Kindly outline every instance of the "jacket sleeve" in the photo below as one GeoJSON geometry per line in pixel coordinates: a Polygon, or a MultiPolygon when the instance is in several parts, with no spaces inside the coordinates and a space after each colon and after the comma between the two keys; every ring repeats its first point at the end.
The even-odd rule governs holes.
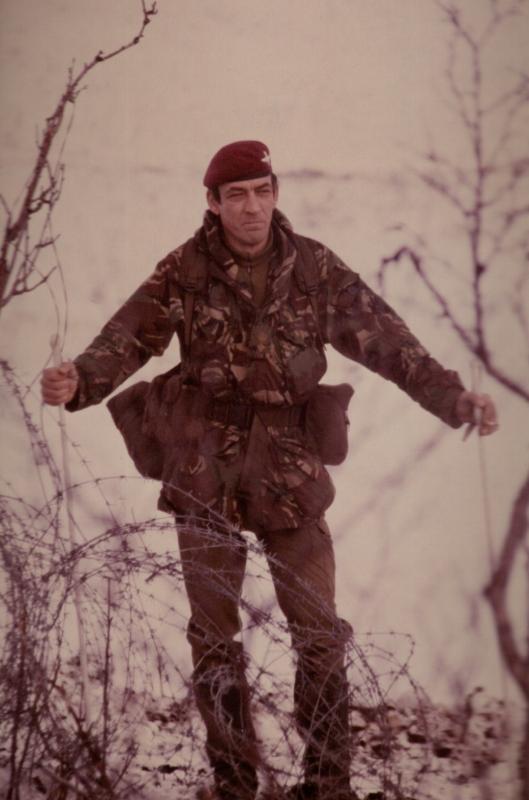
{"type": "Polygon", "coordinates": [[[456,415],[455,408],[456,402],[464,387],[457,373],[446,369],[433,358],[410,331],[399,315],[354,272],[347,267],[335,254],[328,250],[325,254],[327,281],[327,302],[326,329],[327,339],[340,353],[356,361],[396,384],[424,408],[452,427],[457,428],[462,424],[456,415]]]}
{"type": "Polygon", "coordinates": [[[131,296],[113,316],[89,346],[74,360],[79,376],[79,387],[75,396],[65,407],[71,412],[100,402],[132,374],[146,363],[151,356],[160,355],[165,351],[175,330],[174,318],[175,314],[173,284],[171,277],[175,268],[174,254],[170,254],[157,265],[153,273],[131,296]]]}

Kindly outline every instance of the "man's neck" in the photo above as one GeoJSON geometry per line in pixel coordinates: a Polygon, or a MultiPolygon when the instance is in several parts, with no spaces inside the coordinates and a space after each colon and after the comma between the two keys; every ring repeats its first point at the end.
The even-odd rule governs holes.
{"type": "Polygon", "coordinates": [[[268,238],[264,243],[260,243],[254,246],[242,247],[231,241],[229,237],[225,236],[226,243],[229,249],[235,257],[238,257],[247,262],[257,261],[272,251],[273,247],[273,238],[272,231],[270,231],[268,238]]]}

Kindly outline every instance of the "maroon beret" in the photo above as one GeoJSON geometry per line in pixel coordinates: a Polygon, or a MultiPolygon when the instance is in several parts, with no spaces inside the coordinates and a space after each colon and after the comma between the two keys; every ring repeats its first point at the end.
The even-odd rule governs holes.
{"type": "Polygon", "coordinates": [[[263,142],[250,140],[233,142],[221,148],[213,157],[208,167],[203,180],[204,185],[209,189],[214,189],[222,184],[235,181],[255,179],[272,174],[271,158],[268,147],[263,142]]]}

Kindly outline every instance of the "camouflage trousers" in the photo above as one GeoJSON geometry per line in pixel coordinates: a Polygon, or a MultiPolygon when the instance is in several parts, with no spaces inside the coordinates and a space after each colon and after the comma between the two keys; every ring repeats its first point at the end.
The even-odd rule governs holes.
{"type": "MultiPolygon", "coordinates": [[[[279,605],[286,618],[297,659],[294,693],[294,709],[297,728],[305,742],[304,767],[306,781],[327,789],[318,792],[317,797],[334,797],[349,786],[350,748],[348,725],[348,692],[344,663],[346,642],[351,634],[351,627],[337,616],[335,606],[335,564],[332,541],[326,523],[321,521],[295,529],[255,532],[265,551],[279,605]]],[[[191,609],[188,633],[194,667],[193,680],[197,705],[206,727],[208,756],[214,771],[219,798],[250,800],[256,796],[259,749],[250,711],[250,691],[245,675],[245,660],[241,643],[234,639],[240,631],[239,603],[247,556],[247,546],[244,537],[235,532],[213,532],[204,525],[179,526],[178,536],[185,583],[191,609]]]]}

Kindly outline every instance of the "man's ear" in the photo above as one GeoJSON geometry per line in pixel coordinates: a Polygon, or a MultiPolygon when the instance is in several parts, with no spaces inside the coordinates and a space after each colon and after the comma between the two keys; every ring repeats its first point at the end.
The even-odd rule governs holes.
{"type": "Polygon", "coordinates": [[[209,209],[216,215],[220,215],[220,206],[218,202],[214,196],[212,191],[208,189],[206,197],[209,209]]]}

